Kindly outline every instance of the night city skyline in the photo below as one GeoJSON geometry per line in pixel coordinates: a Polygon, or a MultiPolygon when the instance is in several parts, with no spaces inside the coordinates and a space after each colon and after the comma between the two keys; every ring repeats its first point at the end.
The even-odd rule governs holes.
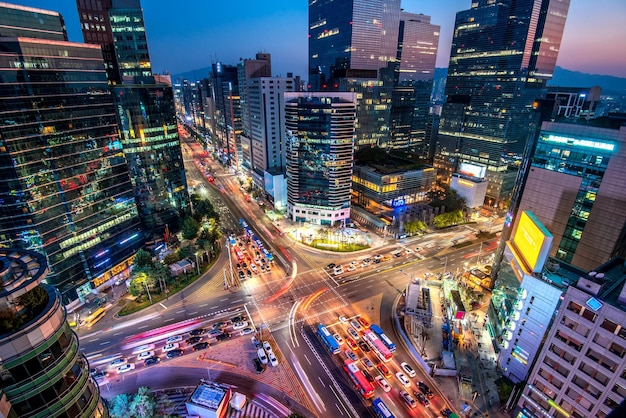
{"type": "MultiPolygon", "coordinates": [[[[250,58],[260,51],[272,53],[274,74],[284,76],[290,71],[304,79],[308,78],[307,37],[308,8],[305,1],[276,0],[271,2],[271,9],[267,3],[252,1],[239,1],[235,7],[229,2],[185,2],[184,7],[173,8],[170,2],[158,0],[142,3],[153,67],[156,74],[165,71],[175,74],[207,67],[218,60],[227,64],[236,64],[240,58],[250,58]]],[[[599,3],[579,1],[571,2],[557,65],[566,69],[585,73],[616,76],[626,78],[626,56],[622,41],[626,36],[626,27],[621,21],[626,14],[626,3],[619,0],[605,0],[599,3]]],[[[447,68],[455,14],[470,7],[470,0],[448,0],[444,2],[420,2],[416,0],[404,0],[401,5],[405,11],[431,16],[431,23],[442,26],[436,68],[447,68]]],[[[70,41],[83,42],[75,1],[27,0],[11,3],[57,11],[64,16],[70,41]]],[[[207,74],[197,74],[203,78],[207,74]]]]}

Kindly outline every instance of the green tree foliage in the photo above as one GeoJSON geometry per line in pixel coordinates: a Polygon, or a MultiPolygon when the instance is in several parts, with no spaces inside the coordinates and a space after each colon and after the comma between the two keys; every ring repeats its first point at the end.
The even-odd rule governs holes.
{"type": "Polygon", "coordinates": [[[17,314],[14,310],[7,308],[2,308],[0,311],[0,335],[4,335],[17,329],[23,324],[25,316],[17,314]]]}
{"type": "Polygon", "coordinates": [[[461,223],[463,220],[463,215],[461,210],[457,210],[452,212],[448,212],[435,216],[433,222],[435,227],[439,228],[443,228],[461,223]]]}
{"type": "Polygon", "coordinates": [[[185,258],[192,257],[194,256],[195,252],[194,248],[191,244],[186,246],[182,247],[177,251],[178,255],[181,260],[185,258]]]}
{"type": "Polygon", "coordinates": [[[137,267],[147,267],[151,265],[152,265],[152,256],[146,251],[140,248],[137,252],[133,263],[137,267]]]}
{"type": "Polygon", "coordinates": [[[156,406],[157,406],[156,399],[154,395],[148,387],[139,387],[137,393],[134,397],[130,405],[130,412],[133,417],[140,418],[151,418],[155,416],[156,406]]]}
{"type": "Polygon", "coordinates": [[[192,217],[188,217],[183,220],[181,229],[182,231],[183,238],[188,240],[196,238],[198,232],[200,228],[200,224],[192,217]]]}
{"type": "Polygon", "coordinates": [[[130,411],[130,407],[132,400],[132,395],[123,393],[115,396],[109,403],[109,413],[112,418],[127,418],[131,416],[130,411]]]}
{"type": "Polygon", "coordinates": [[[172,252],[164,257],[163,259],[163,263],[166,265],[170,265],[175,263],[181,260],[177,252],[172,252]]]}
{"type": "Polygon", "coordinates": [[[211,219],[209,218],[219,219],[219,215],[215,209],[212,203],[207,199],[203,199],[197,194],[192,194],[191,196],[192,206],[194,210],[193,214],[193,218],[198,222],[202,222],[203,219],[211,219]]]}
{"type": "Polygon", "coordinates": [[[141,294],[147,293],[147,289],[152,289],[156,286],[157,282],[156,278],[150,275],[150,268],[142,269],[135,268],[132,275],[129,288],[129,293],[134,296],[137,296],[141,294]]]}
{"type": "Polygon", "coordinates": [[[433,207],[445,207],[445,210],[450,212],[463,209],[466,205],[466,202],[464,198],[458,196],[458,194],[447,185],[443,184],[442,186],[438,186],[427,192],[427,196],[430,200],[433,207]]]}
{"type": "Polygon", "coordinates": [[[404,228],[407,233],[412,234],[413,234],[420,231],[424,231],[427,229],[427,225],[423,222],[419,220],[415,220],[413,221],[409,221],[404,224],[404,228]]]}
{"type": "Polygon", "coordinates": [[[18,306],[22,306],[32,313],[37,311],[48,303],[48,294],[44,288],[40,286],[38,286],[33,289],[17,298],[16,303],[18,306]]]}

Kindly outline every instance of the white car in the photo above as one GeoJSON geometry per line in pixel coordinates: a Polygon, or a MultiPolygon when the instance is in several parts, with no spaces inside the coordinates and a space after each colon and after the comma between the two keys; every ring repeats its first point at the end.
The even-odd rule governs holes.
{"type": "Polygon", "coordinates": [[[127,363],[117,368],[117,373],[120,374],[128,372],[135,369],[135,365],[132,363],[127,363]]]}
{"type": "Polygon", "coordinates": [[[257,273],[258,271],[258,270],[255,264],[251,263],[250,266],[250,270],[251,268],[252,272],[257,273]]]}
{"type": "Polygon", "coordinates": [[[339,267],[341,268],[337,268],[337,266],[334,270],[334,274],[335,276],[343,274],[344,272],[343,268],[340,265],[339,267]]]}
{"type": "Polygon", "coordinates": [[[357,331],[360,331],[362,328],[361,324],[355,320],[351,320],[349,323],[352,328],[357,331]]]}
{"type": "Polygon", "coordinates": [[[358,358],[355,353],[351,350],[345,350],[344,353],[348,359],[352,360],[353,361],[357,361],[358,359],[358,358]]]}
{"type": "Polygon", "coordinates": [[[376,382],[380,385],[384,392],[389,392],[391,391],[391,387],[387,381],[383,376],[378,375],[378,376],[375,377],[376,382]]]}
{"type": "Polygon", "coordinates": [[[405,254],[408,255],[413,254],[414,251],[411,249],[407,249],[409,248],[405,249],[405,254]]]}
{"type": "Polygon", "coordinates": [[[262,345],[266,352],[270,353],[273,352],[272,348],[269,342],[267,341],[263,341],[262,345]]]}
{"type": "Polygon", "coordinates": [[[155,352],[153,351],[145,351],[137,355],[137,360],[144,360],[155,355],[155,352]]]}
{"type": "Polygon", "coordinates": [[[127,363],[127,359],[125,358],[117,358],[110,362],[109,365],[111,367],[117,367],[127,363]]]}
{"type": "Polygon", "coordinates": [[[344,343],[344,341],[342,337],[337,333],[336,333],[334,334],[333,335],[333,336],[338,343],[339,345],[340,343],[340,345],[344,343]]]}
{"type": "Polygon", "coordinates": [[[364,261],[363,261],[361,265],[361,267],[365,268],[366,267],[370,265],[370,262],[364,261]]]}
{"type": "Polygon", "coordinates": [[[270,364],[274,367],[278,366],[278,361],[273,352],[269,352],[268,355],[270,364]]]}
{"type": "Polygon", "coordinates": [[[237,322],[233,324],[233,330],[240,330],[247,327],[248,326],[248,322],[246,321],[240,321],[242,322],[237,322]]]}
{"type": "Polygon", "coordinates": [[[268,358],[266,353],[264,349],[263,348],[259,348],[257,351],[257,353],[258,357],[262,364],[268,364],[268,358]]]}
{"type": "Polygon", "coordinates": [[[166,344],[162,349],[163,354],[164,353],[177,349],[179,349],[179,344],[177,343],[168,343],[170,344],[166,344]]]}
{"type": "Polygon", "coordinates": [[[339,321],[343,322],[341,323],[345,323],[349,320],[344,316],[339,316],[339,321]]]}
{"type": "Polygon", "coordinates": [[[358,261],[355,260],[350,262],[350,266],[354,266],[358,265],[358,261]]]}
{"type": "Polygon", "coordinates": [[[347,271],[350,272],[354,271],[356,270],[356,266],[352,265],[350,265],[349,267],[348,265],[347,271]]]}
{"type": "Polygon", "coordinates": [[[416,376],[416,372],[415,371],[408,363],[404,362],[401,363],[401,367],[409,376],[410,377],[414,377],[416,376]]]}
{"type": "Polygon", "coordinates": [[[406,387],[410,387],[410,380],[402,372],[398,372],[397,371],[396,376],[401,383],[406,387]]]}
{"type": "Polygon", "coordinates": [[[348,328],[348,332],[353,339],[358,340],[360,337],[358,333],[353,329],[352,328],[348,328]]]}
{"type": "Polygon", "coordinates": [[[248,327],[241,330],[240,333],[241,336],[253,333],[255,329],[248,327]]]}
{"type": "Polygon", "coordinates": [[[172,336],[166,339],[165,343],[168,344],[173,343],[177,343],[182,341],[183,339],[182,335],[175,335],[177,336],[172,336]]]}

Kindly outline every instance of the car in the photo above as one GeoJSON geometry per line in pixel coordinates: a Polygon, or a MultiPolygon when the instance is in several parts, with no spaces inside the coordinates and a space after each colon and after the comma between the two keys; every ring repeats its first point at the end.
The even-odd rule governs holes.
{"type": "Polygon", "coordinates": [[[240,321],[242,322],[237,322],[233,324],[233,330],[240,330],[247,327],[248,326],[248,322],[246,321],[240,321]]]}
{"type": "Polygon", "coordinates": [[[262,346],[258,339],[257,340],[256,336],[252,336],[251,339],[251,341],[255,348],[260,348],[262,346]]]}
{"type": "Polygon", "coordinates": [[[188,338],[186,341],[185,341],[187,345],[193,345],[201,341],[202,339],[203,338],[199,336],[196,336],[188,338]]]}
{"type": "Polygon", "coordinates": [[[375,381],[380,385],[384,392],[389,392],[391,391],[391,387],[387,381],[383,376],[378,375],[378,376],[375,377],[375,381]]]}
{"type": "Polygon", "coordinates": [[[132,363],[127,363],[125,364],[120,366],[116,369],[118,374],[126,373],[135,369],[135,365],[132,363]]]}
{"type": "Polygon", "coordinates": [[[401,372],[397,372],[396,375],[397,379],[402,383],[402,385],[406,387],[410,387],[410,381],[406,376],[405,374],[401,372]]]}
{"type": "Polygon", "coordinates": [[[265,368],[261,362],[258,358],[254,358],[253,361],[253,363],[255,370],[256,373],[259,374],[263,373],[265,370],[265,368]]]}
{"type": "Polygon", "coordinates": [[[252,272],[249,270],[247,270],[246,273],[247,277],[250,278],[252,277],[252,272]]]}
{"type": "Polygon", "coordinates": [[[366,329],[370,327],[370,323],[362,317],[360,315],[358,318],[357,316],[357,320],[361,325],[362,326],[366,329]]]}
{"type": "Polygon", "coordinates": [[[247,320],[247,317],[242,315],[240,315],[231,319],[232,324],[233,323],[245,321],[247,320]]]}
{"type": "Polygon", "coordinates": [[[253,271],[251,272],[257,273],[258,271],[258,270],[255,264],[251,263],[250,268],[253,271]]]}
{"type": "Polygon", "coordinates": [[[340,265],[338,269],[338,267],[335,267],[334,271],[334,275],[337,276],[343,274],[344,272],[343,267],[342,269],[340,265]]]}
{"type": "Polygon", "coordinates": [[[377,264],[381,263],[381,259],[376,259],[376,258],[372,261],[376,264],[377,264]]]}
{"type": "Polygon", "coordinates": [[[115,359],[109,363],[109,366],[115,368],[127,363],[128,362],[126,358],[119,358],[115,359]]]}
{"type": "Polygon", "coordinates": [[[247,268],[248,267],[246,262],[243,262],[242,264],[242,268],[247,268]]]}
{"type": "Polygon", "coordinates": [[[144,361],[144,365],[147,366],[158,364],[160,361],[160,357],[156,356],[152,356],[150,357],[145,359],[144,361]]]}
{"type": "Polygon", "coordinates": [[[369,346],[363,341],[359,341],[358,344],[359,348],[365,353],[369,353],[371,350],[369,346]]]}
{"type": "Polygon", "coordinates": [[[253,333],[254,331],[254,329],[249,327],[246,327],[240,331],[240,334],[241,336],[253,333]]]}
{"type": "Polygon", "coordinates": [[[347,358],[353,361],[357,361],[358,359],[358,358],[354,352],[349,350],[344,350],[344,354],[345,354],[347,358]]]}
{"type": "Polygon", "coordinates": [[[268,352],[268,356],[269,360],[271,366],[275,367],[279,365],[278,361],[273,352],[268,352]]]}
{"type": "Polygon", "coordinates": [[[339,316],[338,318],[340,322],[345,323],[349,320],[344,316],[339,316]]]}
{"type": "Polygon", "coordinates": [[[372,362],[367,357],[363,357],[362,359],[361,357],[361,363],[366,367],[369,369],[373,368],[374,366],[372,362]]]}
{"type": "Polygon", "coordinates": [[[451,416],[453,413],[452,409],[446,408],[440,411],[441,415],[447,418],[451,416]]]}
{"type": "Polygon", "coordinates": [[[206,329],[204,328],[199,328],[192,330],[190,333],[191,336],[198,336],[202,335],[206,333],[206,329]]]}
{"type": "Polygon", "coordinates": [[[403,361],[400,365],[403,370],[410,376],[408,377],[414,377],[416,376],[416,372],[415,371],[408,363],[404,362],[403,361]]]}
{"type": "Polygon", "coordinates": [[[424,395],[424,394],[414,391],[414,395],[417,399],[423,406],[428,407],[430,406],[430,402],[424,395]]]}
{"type": "Polygon", "coordinates": [[[417,403],[413,397],[407,392],[403,390],[401,391],[400,392],[400,396],[404,402],[408,405],[410,409],[414,409],[417,407],[417,403]]]}
{"type": "Polygon", "coordinates": [[[356,266],[352,265],[351,265],[347,267],[347,271],[350,272],[354,271],[356,270],[356,266]]]}
{"type": "Polygon", "coordinates": [[[371,264],[369,263],[371,262],[367,261],[364,260],[361,265],[361,267],[363,267],[364,268],[369,266],[371,264]]]}
{"type": "Polygon", "coordinates": [[[231,334],[226,332],[221,334],[220,334],[215,337],[218,341],[222,341],[231,338],[231,334]]]}
{"type": "Polygon", "coordinates": [[[348,344],[352,349],[352,350],[356,351],[358,349],[358,345],[357,344],[351,337],[347,337],[346,340],[348,344]]]}
{"type": "Polygon", "coordinates": [[[168,344],[173,343],[177,343],[182,341],[183,339],[182,335],[175,335],[177,336],[172,336],[166,339],[165,343],[168,344]]]}
{"type": "Polygon", "coordinates": [[[361,370],[362,373],[370,383],[374,383],[375,380],[374,379],[370,373],[366,370],[361,370]]]}
{"type": "Polygon", "coordinates": [[[266,271],[266,266],[263,264],[259,264],[261,271],[264,272],[266,271]]]}
{"type": "Polygon", "coordinates": [[[342,337],[337,333],[336,333],[334,334],[333,335],[333,336],[338,343],[339,345],[340,343],[340,345],[344,343],[344,341],[342,337]]]}
{"type": "Polygon", "coordinates": [[[401,257],[402,255],[402,251],[400,250],[396,250],[398,251],[395,251],[391,254],[395,257],[401,257]]]}
{"type": "Polygon", "coordinates": [[[354,340],[358,340],[360,337],[358,333],[353,329],[352,328],[348,328],[348,332],[350,335],[354,340]]]}
{"type": "Polygon", "coordinates": [[[105,380],[108,376],[109,375],[108,372],[104,371],[97,371],[91,374],[91,375],[97,383],[98,382],[105,380]]]}
{"type": "Polygon", "coordinates": [[[418,387],[422,392],[423,394],[427,396],[427,398],[431,399],[434,397],[434,393],[432,391],[424,382],[420,381],[419,383],[418,381],[418,387]]]}
{"type": "Polygon", "coordinates": [[[356,260],[354,260],[350,262],[349,265],[354,266],[358,265],[358,261],[356,260]]]}
{"type": "Polygon", "coordinates": [[[192,346],[193,351],[197,351],[202,350],[208,348],[210,344],[209,343],[205,341],[206,342],[200,342],[192,346]]]}
{"type": "Polygon", "coordinates": [[[384,257],[380,254],[377,254],[373,257],[376,262],[376,260],[380,260],[384,257]]]}
{"type": "Polygon", "coordinates": [[[137,360],[142,361],[140,360],[144,360],[147,358],[154,356],[155,352],[153,351],[147,351],[143,352],[138,355],[137,356],[137,360]]]}
{"type": "Polygon", "coordinates": [[[413,254],[414,251],[411,249],[407,248],[406,250],[405,248],[405,254],[408,255],[413,254]]]}
{"type": "Polygon", "coordinates": [[[217,328],[219,329],[214,329],[209,331],[209,336],[211,337],[215,337],[223,333],[222,329],[217,328]]]}
{"type": "Polygon", "coordinates": [[[173,358],[178,357],[183,355],[184,353],[183,349],[175,349],[167,352],[167,357],[169,358],[173,358]]]}
{"type": "Polygon", "coordinates": [[[376,365],[376,366],[380,373],[386,378],[391,378],[392,375],[390,371],[384,363],[380,363],[376,365]]]}
{"type": "Polygon", "coordinates": [[[228,325],[227,324],[226,322],[217,322],[212,325],[212,329],[220,329],[228,325]]]}
{"type": "Polygon", "coordinates": [[[262,364],[264,365],[268,364],[268,358],[266,352],[263,348],[259,348],[257,351],[257,355],[262,364]]]}
{"type": "Polygon", "coordinates": [[[267,341],[263,341],[262,345],[265,351],[266,350],[267,352],[271,352],[273,351],[271,346],[269,342],[267,341]]]}
{"type": "Polygon", "coordinates": [[[177,349],[181,348],[180,347],[178,343],[170,343],[163,346],[162,351],[163,353],[168,352],[177,349]]]}
{"type": "Polygon", "coordinates": [[[357,331],[359,331],[363,328],[362,327],[356,320],[350,320],[349,323],[352,328],[357,331]]]}
{"type": "Polygon", "coordinates": [[[245,277],[245,273],[243,271],[239,271],[238,273],[239,275],[239,277],[242,281],[245,277]]]}
{"type": "Polygon", "coordinates": [[[328,264],[327,264],[326,268],[328,269],[332,269],[336,267],[336,263],[330,263],[328,264]]]}
{"type": "Polygon", "coordinates": [[[241,265],[242,264],[238,263],[237,262],[236,267],[238,270],[241,269],[241,265]]]}

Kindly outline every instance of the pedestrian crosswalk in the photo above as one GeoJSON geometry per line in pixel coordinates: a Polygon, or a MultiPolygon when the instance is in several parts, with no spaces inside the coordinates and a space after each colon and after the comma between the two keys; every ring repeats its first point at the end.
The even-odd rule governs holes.
{"type": "MultiPolygon", "coordinates": [[[[187,416],[186,404],[191,392],[190,390],[179,391],[170,391],[166,393],[161,393],[159,400],[161,408],[157,408],[172,415],[184,417],[187,416]],[[164,399],[163,396],[167,397],[168,400],[164,399]],[[166,403],[167,407],[163,408],[166,403]]],[[[230,418],[276,418],[277,416],[266,409],[261,405],[252,401],[248,401],[245,406],[240,412],[230,407],[228,407],[225,417],[230,418]]]]}
{"type": "Polygon", "coordinates": [[[227,412],[226,417],[229,418],[273,418],[277,416],[271,413],[260,405],[249,401],[241,411],[237,411],[231,408],[227,412]]]}

